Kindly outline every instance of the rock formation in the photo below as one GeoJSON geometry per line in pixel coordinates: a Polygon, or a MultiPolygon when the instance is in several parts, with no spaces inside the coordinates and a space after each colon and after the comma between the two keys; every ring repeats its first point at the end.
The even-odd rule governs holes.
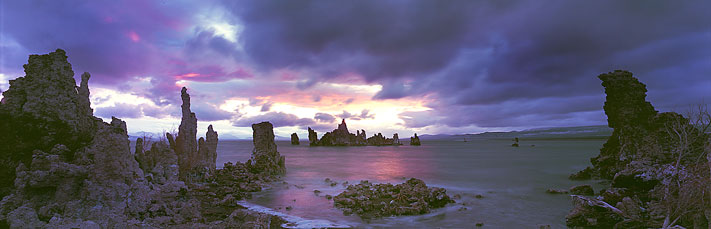
{"type": "Polygon", "coordinates": [[[369,145],[379,146],[390,145],[395,145],[394,143],[394,139],[389,139],[385,137],[380,133],[378,133],[367,139],[368,146],[369,145]]]}
{"type": "Polygon", "coordinates": [[[393,136],[393,145],[403,145],[400,142],[399,137],[397,133],[396,132],[393,136]]]}
{"type": "Polygon", "coordinates": [[[135,155],[140,167],[144,172],[148,181],[162,184],[177,181],[179,178],[178,161],[177,155],[169,146],[166,142],[162,141],[154,142],[148,151],[143,152],[143,142],[142,138],[137,138],[135,155]]]}
{"type": "Polygon", "coordinates": [[[421,180],[412,178],[404,183],[395,185],[389,184],[372,184],[367,181],[363,181],[359,184],[353,185],[349,185],[346,190],[334,197],[334,205],[343,209],[346,216],[354,213],[365,219],[402,215],[415,215],[428,213],[431,209],[444,207],[447,204],[456,202],[446,194],[446,189],[434,187],[429,187],[421,180]]]}
{"type": "Polygon", "coordinates": [[[362,130],[362,128],[359,132],[357,129],[356,140],[356,145],[366,145],[367,143],[367,136],[365,130],[362,130]]]}
{"type": "Polygon", "coordinates": [[[318,144],[318,136],[316,132],[312,129],[309,126],[308,128],[308,134],[309,144],[310,146],[314,146],[318,144]]]}
{"type": "Polygon", "coordinates": [[[298,145],[300,144],[298,135],[296,133],[292,133],[291,136],[291,144],[294,145],[298,145]]]}
{"type": "Polygon", "coordinates": [[[206,139],[201,137],[198,141],[198,153],[195,159],[194,163],[193,170],[199,170],[206,171],[210,174],[215,171],[216,167],[218,135],[213,129],[212,125],[209,125],[206,134],[206,139]]]}
{"type": "Polygon", "coordinates": [[[519,138],[517,137],[515,138],[514,139],[514,143],[510,146],[515,147],[517,147],[521,146],[519,144],[519,138]]]}
{"type": "Polygon", "coordinates": [[[253,141],[254,147],[251,160],[249,163],[253,172],[258,174],[281,175],[286,174],[285,160],[284,156],[281,156],[274,141],[273,125],[268,122],[257,123],[252,125],[253,133],[253,141]]]}
{"type": "Polygon", "coordinates": [[[167,136],[171,148],[175,151],[178,156],[178,162],[180,170],[180,178],[185,181],[189,179],[201,179],[213,173],[216,167],[216,151],[218,139],[218,135],[213,129],[211,124],[206,134],[207,142],[203,137],[196,141],[197,131],[197,118],[190,108],[190,96],[187,92],[187,88],[183,87],[181,91],[182,106],[181,104],[182,118],[178,133],[173,142],[172,135],[167,136]]]}
{"type": "MultiPolygon", "coordinates": [[[[607,95],[604,109],[608,119],[608,125],[614,129],[612,135],[603,146],[598,156],[591,159],[592,166],[576,174],[572,175],[570,179],[587,179],[591,178],[612,179],[610,187],[601,191],[598,197],[573,196],[574,208],[566,218],[568,227],[608,227],[629,228],[670,227],[676,225],[687,227],[704,228],[709,225],[711,208],[700,200],[706,198],[704,193],[709,192],[709,172],[710,158],[709,135],[703,132],[707,125],[691,125],[690,120],[676,113],[658,113],[646,99],[646,86],[633,77],[631,72],[618,70],[598,76],[607,95]]],[[[591,189],[584,193],[590,195],[591,189]]]]}
{"type": "Polygon", "coordinates": [[[365,130],[357,130],[356,135],[349,132],[344,118],[338,126],[339,127],[331,132],[327,132],[322,136],[320,140],[317,137],[316,132],[309,128],[309,136],[310,146],[364,146],[368,145],[375,146],[394,145],[398,145],[394,139],[385,138],[382,134],[378,134],[366,139],[366,135],[365,130]]]}
{"type": "Polygon", "coordinates": [[[417,146],[421,145],[420,139],[419,138],[416,133],[415,133],[413,137],[410,138],[410,145],[414,145],[417,146]]]}
{"type": "Polygon", "coordinates": [[[195,158],[197,153],[197,143],[196,139],[197,131],[197,120],[195,113],[191,112],[190,105],[190,97],[187,92],[187,88],[183,87],[181,91],[182,104],[181,106],[182,116],[178,134],[175,140],[175,145],[172,147],[178,155],[178,159],[180,170],[180,178],[186,178],[192,169],[193,158],[195,158]]]}
{"type": "MultiPolygon", "coordinates": [[[[137,140],[136,155],[131,154],[125,122],[113,117],[109,124],[93,116],[89,102],[88,73],[83,74],[80,86],[76,87],[71,66],[63,49],[44,55],[31,55],[25,67],[26,76],[12,81],[0,105],[0,168],[2,175],[0,210],[0,228],[92,228],[183,227],[267,227],[274,223],[278,226],[283,221],[263,214],[240,209],[232,202],[220,202],[207,195],[199,196],[199,192],[178,180],[178,156],[164,141],[153,143],[150,149],[144,150],[145,139],[137,140]],[[225,209],[217,215],[214,209],[225,209]]],[[[213,141],[209,133],[206,145],[213,141]]],[[[235,196],[242,191],[233,189],[235,196]]]]}

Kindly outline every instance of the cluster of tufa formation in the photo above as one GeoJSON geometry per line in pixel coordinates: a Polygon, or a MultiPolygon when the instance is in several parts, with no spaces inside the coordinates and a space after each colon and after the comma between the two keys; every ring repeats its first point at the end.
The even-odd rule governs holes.
{"type": "Polygon", "coordinates": [[[216,170],[216,161],[217,155],[216,151],[218,142],[218,135],[210,124],[206,133],[206,138],[201,138],[196,141],[197,129],[197,118],[190,108],[190,96],[187,92],[187,88],[183,87],[181,91],[182,105],[181,104],[182,116],[178,134],[174,140],[172,134],[167,133],[166,136],[171,147],[178,156],[178,164],[180,168],[179,175],[182,180],[191,179],[203,179],[210,176],[216,170]]]}
{"type": "Polygon", "coordinates": [[[416,133],[415,133],[413,137],[410,138],[410,145],[414,145],[417,146],[421,145],[420,139],[419,138],[416,133]]]}
{"type": "Polygon", "coordinates": [[[401,145],[396,132],[392,139],[384,137],[381,133],[376,134],[371,137],[366,139],[366,135],[365,130],[357,130],[356,135],[349,132],[344,118],[341,124],[338,125],[338,128],[330,132],[325,133],[320,140],[319,140],[316,132],[312,129],[308,128],[310,146],[364,146],[368,145],[373,146],[401,145]]]}
{"type": "Polygon", "coordinates": [[[709,135],[705,133],[709,127],[709,114],[704,109],[688,115],[692,120],[673,112],[658,113],[646,99],[646,87],[627,71],[616,71],[599,75],[607,95],[604,109],[608,119],[608,125],[614,129],[612,136],[606,142],[597,157],[590,159],[593,166],[571,176],[571,179],[585,179],[596,178],[612,180],[610,187],[601,191],[597,197],[593,198],[577,195],[573,196],[574,208],[567,217],[567,223],[569,227],[635,228],[664,227],[678,226],[700,228],[707,228],[711,219],[711,203],[708,195],[711,191],[710,152],[709,135]]]}
{"type": "Polygon", "coordinates": [[[5,92],[0,107],[0,187],[0,227],[45,228],[205,227],[265,227],[281,225],[282,219],[265,214],[249,211],[235,204],[242,192],[254,190],[251,179],[260,176],[245,175],[246,171],[224,170],[216,173],[206,185],[187,183],[180,179],[180,172],[186,170],[182,166],[214,168],[217,134],[209,127],[207,140],[195,141],[195,117],[189,110],[189,98],[183,97],[185,115],[177,141],[170,140],[171,146],[163,140],[150,144],[144,138],[137,141],[135,154],[131,153],[125,122],[113,117],[109,124],[93,116],[89,101],[88,73],[82,73],[80,87],[75,86],[74,74],[63,49],[44,55],[31,55],[28,64],[24,65],[26,76],[10,81],[10,89],[5,92]],[[250,188],[236,190],[235,186],[250,188]],[[196,146],[201,148],[191,152],[196,146]],[[210,195],[216,192],[222,195],[210,195]]]}
{"type": "Polygon", "coordinates": [[[354,213],[365,219],[404,215],[415,215],[428,213],[431,209],[444,207],[447,204],[456,202],[446,194],[446,189],[434,187],[429,187],[421,180],[412,178],[404,183],[395,185],[389,184],[372,184],[367,181],[362,181],[358,184],[354,185],[349,185],[346,190],[333,198],[335,206],[342,208],[346,216],[354,213]]]}

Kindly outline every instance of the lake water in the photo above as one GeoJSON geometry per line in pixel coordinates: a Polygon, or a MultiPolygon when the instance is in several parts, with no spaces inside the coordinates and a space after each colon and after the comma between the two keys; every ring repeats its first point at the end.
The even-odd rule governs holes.
{"type": "MultiPolygon", "coordinates": [[[[274,184],[269,188],[257,193],[246,202],[289,215],[309,220],[325,220],[338,224],[356,227],[461,228],[473,228],[475,223],[483,223],[484,227],[503,228],[534,228],[538,225],[550,225],[554,228],[565,228],[565,216],[572,207],[569,195],[552,195],[544,192],[549,188],[568,188],[574,185],[590,183],[598,190],[601,186],[592,181],[572,181],[567,179],[568,175],[589,166],[589,158],[597,155],[604,141],[600,139],[578,140],[524,140],[518,148],[510,146],[511,140],[473,139],[469,141],[423,141],[423,146],[345,147],[311,147],[304,145],[292,146],[286,141],[277,141],[278,151],[286,157],[287,173],[283,179],[289,184],[274,184]],[[333,207],[333,201],[325,198],[325,194],[336,195],[344,190],[343,182],[358,183],[361,179],[376,183],[400,183],[411,177],[422,179],[430,186],[445,187],[450,196],[460,194],[462,198],[444,208],[436,209],[427,215],[391,217],[365,222],[357,216],[344,216],[341,210],[333,207]],[[325,177],[337,181],[339,185],[332,187],[324,182],[325,177]],[[323,192],[318,196],[313,193],[314,189],[323,192]],[[475,195],[483,195],[480,199],[475,195]]],[[[245,161],[249,159],[252,148],[252,141],[220,141],[218,148],[218,165],[231,161],[245,161]]]]}

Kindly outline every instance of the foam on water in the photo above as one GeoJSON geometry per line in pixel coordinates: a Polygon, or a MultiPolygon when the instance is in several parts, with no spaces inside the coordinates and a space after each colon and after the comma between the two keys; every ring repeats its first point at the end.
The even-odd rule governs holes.
{"type": "Polygon", "coordinates": [[[238,203],[243,206],[253,211],[274,215],[278,216],[289,222],[281,225],[281,226],[287,228],[351,228],[351,226],[346,224],[335,223],[328,220],[318,219],[312,220],[306,219],[296,216],[290,215],[276,211],[272,209],[258,205],[249,203],[245,201],[239,201],[238,203]]]}

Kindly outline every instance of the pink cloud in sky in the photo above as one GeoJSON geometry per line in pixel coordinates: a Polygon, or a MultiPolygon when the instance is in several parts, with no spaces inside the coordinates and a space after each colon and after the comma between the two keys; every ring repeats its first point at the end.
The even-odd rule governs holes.
{"type": "Polygon", "coordinates": [[[127,35],[129,38],[130,39],[134,42],[139,42],[140,40],[140,36],[134,31],[129,31],[127,35]]]}

